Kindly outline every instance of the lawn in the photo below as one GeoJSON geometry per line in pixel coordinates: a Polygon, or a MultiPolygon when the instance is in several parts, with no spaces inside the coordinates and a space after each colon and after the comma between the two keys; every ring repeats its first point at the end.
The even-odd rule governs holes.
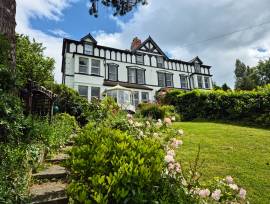
{"type": "Polygon", "coordinates": [[[199,143],[201,147],[201,152],[200,157],[205,160],[202,170],[203,175],[201,180],[206,180],[215,176],[224,177],[229,174],[234,177],[237,183],[247,189],[248,193],[248,197],[251,203],[262,204],[270,203],[270,130],[248,127],[227,124],[208,122],[181,122],[173,124],[177,128],[181,128],[185,131],[185,135],[183,139],[184,143],[178,155],[184,169],[188,168],[189,161],[193,161],[198,150],[199,143]]]}

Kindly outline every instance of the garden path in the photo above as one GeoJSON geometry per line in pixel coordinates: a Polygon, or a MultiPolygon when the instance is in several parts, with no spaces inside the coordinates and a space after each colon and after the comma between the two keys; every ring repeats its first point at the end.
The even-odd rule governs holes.
{"type": "Polygon", "coordinates": [[[68,199],[66,194],[67,180],[68,172],[64,166],[63,168],[63,164],[68,157],[67,151],[72,148],[73,142],[72,138],[64,148],[60,149],[60,150],[57,154],[50,158],[45,159],[44,164],[45,168],[42,170],[32,175],[33,184],[30,188],[30,196],[32,204],[68,204],[68,199]]]}

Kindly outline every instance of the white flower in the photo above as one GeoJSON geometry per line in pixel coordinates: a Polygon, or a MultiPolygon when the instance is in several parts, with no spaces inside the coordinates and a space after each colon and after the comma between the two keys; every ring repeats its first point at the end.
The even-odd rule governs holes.
{"type": "Polygon", "coordinates": [[[225,179],[228,184],[232,184],[233,182],[233,178],[230,176],[226,176],[226,178],[225,179]]]}
{"type": "Polygon", "coordinates": [[[162,126],[162,122],[157,122],[156,125],[157,127],[161,127],[162,126]]]}
{"type": "Polygon", "coordinates": [[[174,161],[174,157],[170,155],[166,155],[165,157],[165,161],[168,163],[173,163],[174,161]]]}
{"type": "Polygon", "coordinates": [[[239,196],[241,199],[245,199],[246,195],[246,190],[242,188],[240,188],[239,195],[239,196]]]}
{"type": "Polygon", "coordinates": [[[153,133],[153,134],[154,137],[158,137],[159,136],[158,133],[153,133]]]}
{"type": "Polygon", "coordinates": [[[210,194],[210,190],[208,189],[203,189],[199,191],[199,196],[203,198],[208,197],[210,194]]]}
{"type": "Polygon", "coordinates": [[[132,121],[134,120],[129,119],[128,121],[131,126],[134,122],[132,121]]]}
{"type": "Polygon", "coordinates": [[[175,116],[172,116],[171,119],[173,121],[177,120],[176,119],[175,116]]]}
{"type": "Polygon", "coordinates": [[[220,189],[216,189],[213,193],[212,191],[211,197],[215,200],[218,201],[220,199],[221,195],[221,190],[220,189]]]}
{"type": "Polygon", "coordinates": [[[131,114],[127,114],[127,118],[130,119],[134,118],[133,117],[131,114]]]}
{"type": "Polygon", "coordinates": [[[162,123],[162,120],[160,119],[158,119],[158,123],[162,123]]]}
{"type": "Polygon", "coordinates": [[[146,126],[148,127],[152,126],[151,125],[149,121],[146,121],[146,126]]]}
{"type": "Polygon", "coordinates": [[[184,133],[185,132],[181,129],[180,129],[176,132],[180,135],[183,135],[184,133]]]}
{"type": "Polygon", "coordinates": [[[136,122],[134,123],[135,127],[141,127],[142,125],[142,123],[136,122]]]}
{"type": "Polygon", "coordinates": [[[229,184],[229,187],[234,190],[238,190],[238,186],[235,184],[229,184]]]}

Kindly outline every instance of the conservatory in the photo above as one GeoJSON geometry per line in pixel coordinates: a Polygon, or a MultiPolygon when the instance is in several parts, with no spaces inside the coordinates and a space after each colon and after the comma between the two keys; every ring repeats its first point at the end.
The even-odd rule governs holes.
{"type": "Polygon", "coordinates": [[[135,106],[133,102],[133,94],[132,90],[119,85],[116,85],[115,87],[109,88],[104,91],[105,96],[109,96],[115,99],[117,103],[121,108],[121,109],[129,111],[135,112],[135,106]]]}

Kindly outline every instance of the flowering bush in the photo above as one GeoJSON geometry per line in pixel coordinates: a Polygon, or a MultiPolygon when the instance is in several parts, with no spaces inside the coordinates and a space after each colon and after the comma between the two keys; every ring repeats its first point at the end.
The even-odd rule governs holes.
{"type": "Polygon", "coordinates": [[[172,127],[172,117],[156,120],[141,118],[137,118],[132,115],[119,111],[111,111],[102,122],[91,122],[83,129],[76,140],[75,146],[71,151],[67,166],[71,173],[71,182],[68,188],[68,194],[75,203],[147,203],[151,202],[162,203],[245,203],[246,191],[235,183],[231,177],[224,179],[217,179],[203,185],[199,182],[200,174],[198,171],[198,155],[195,161],[189,172],[183,172],[180,161],[176,160],[177,149],[182,149],[184,132],[182,129],[177,130],[172,127]]]}

